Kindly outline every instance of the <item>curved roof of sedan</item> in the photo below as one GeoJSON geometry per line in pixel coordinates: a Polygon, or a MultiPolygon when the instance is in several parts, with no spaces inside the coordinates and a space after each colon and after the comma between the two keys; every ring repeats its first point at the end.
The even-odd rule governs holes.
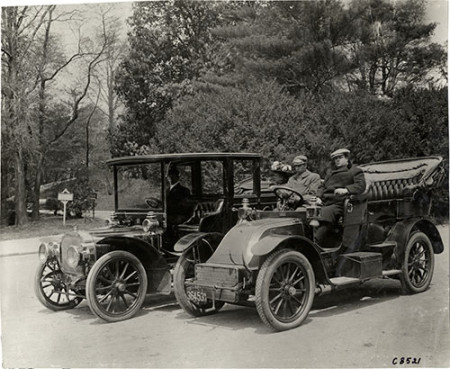
{"type": "Polygon", "coordinates": [[[181,162],[195,160],[221,160],[228,159],[245,160],[262,158],[262,155],[257,153],[240,153],[218,152],[206,152],[204,153],[182,153],[160,154],[149,155],[133,156],[120,157],[107,160],[106,165],[113,165],[140,164],[159,162],[181,162]]]}

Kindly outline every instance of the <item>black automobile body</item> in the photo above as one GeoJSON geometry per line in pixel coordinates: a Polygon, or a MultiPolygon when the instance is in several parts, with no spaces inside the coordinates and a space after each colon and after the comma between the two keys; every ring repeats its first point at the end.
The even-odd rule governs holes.
{"type": "Polygon", "coordinates": [[[434,255],[442,253],[444,246],[438,231],[430,216],[433,189],[440,186],[445,175],[441,156],[396,160],[362,165],[367,184],[366,191],[361,196],[350,198],[345,201],[343,218],[319,245],[314,237],[320,220],[320,207],[313,205],[295,206],[291,209],[285,195],[291,191],[287,198],[300,197],[295,192],[284,187],[274,187],[274,191],[280,199],[278,208],[268,210],[253,209],[245,203],[239,211],[240,222],[225,235],[214,253],[206,262],[191,264],[182,256],[175,267],[174,278],[175,294],[179,303],[190,315],[197,316],[204,314],[206,305],[212,308],[208,312],[216,312],[226,303],[255,306],[263,322],[274,330],[285,330],[299,326],[307,316],[315,296],[348,287],[355,286],[374,278],[399,278],[404,289],[412,294],[426,290],[430,285],[434,268],[434,255]]]}
{"type": "Polygon", "coordinates": [[[140,309],[146,294],[157,293],[168,294],[171,290],[171,270],[180,255],[189,255],[191,262],[206,261],[212,254],[225,233],[235,224],[238,218],[236,207],[241,205],[244,193],[250,206],[261,209],[274,203],[274,196],[266,196],[261,201],[260,155],[248,153],[184,153],[126,157],[111,159],[106,163],[111,167],[114,178],[114,210],[107,227],[87,233],[74,231],[63,236],[60,242],[41,243],[39,253],[41,262],[36,272],[35,285],[36,294],[43,305],[52,310],[72,309],[86,298],[93,314],[107,321],[119,321],[132,317],[140,309]],[[167,229],[167,202],[168,184],[165,179],[168,169],[174,166],[180,171],[181,181],[190,191],[189,201],[192,205],[192,216],[186,221],[173,227],[169,236],[167,229]],[[238,184],[242,182],[253,184],[250,188],[241,189],[238,184]],[[181,238],[176,252],[172,246],[181,238]]]}

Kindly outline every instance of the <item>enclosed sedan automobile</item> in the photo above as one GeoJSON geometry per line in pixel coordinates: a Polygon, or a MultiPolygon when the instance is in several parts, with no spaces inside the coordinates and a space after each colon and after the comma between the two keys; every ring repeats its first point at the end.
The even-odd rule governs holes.
{"type": "Polygon", "coordinates": [[[114,176],[114,212],[108,222],[108,227],[86,233],[73,231],[63,236],[60,242],[41,243],[39,250],[40,263],[35,276],[35,292],[42,304],[52,310],[72,309],[86,298],[92,312],[98,317],[107,321],[120,321],[134,316],[140,309],[146,294],[155,293],[168,294],[171,290],[173,266],[182,253],[193,263],[205,261],[211,256],[223,236],[239,220],[236,207],[240,205],[244,193],[252,207],[261,209],[275,202],[274,197],[267,194],[262,200],[260,194],[260,155],[248,153],[186,153],[125,157],[108,160],[114,176]],[[169,168],[177,167],[181,184],[189,190],[190,194],[187,200],[191,207],[191,217],[179,224],[168,224],[168,201],[169,185],[166,179],[169,168]],[[174,252],[173,245],[181,238],[179,252],[174,252]],[[239,183],[247,183],[245,190],[240,188],[239,183]]]}
{"type": "MultiPolygon", "coordinates": [[[[179,258],[175,270],[174,283],[176,299],[186,312],[194,316],[216,312],[226,303],[247,305],[254,304],[260,317],[264,323],[275,330],[286,330],[299,326],[309,313],[315,296],[344,288],[355,286],[373,278],[392,278],[399,279],[405,290],[411,293],[418,293],[426,290],[431,283],[434,267],[434,255],[442,253],[444,246],[438,231],[429,216],[432,203],[432,190],[441,184],[444,174],[441,156],[389,161],[363,165],[367,185],[366,192],[358,198],[346,199],[342,221],[330,233],[323,244],[316,244],[314,236],[320,221],[320,206],[302,204],[301,195],[285,187],[274,187],[274,192],[280,199],[278,208],[271,210],[257,210],[245,200],[239,211],[239,222],[223,238],[213,255],[205,262],[196,263],[189,253],[179,258]],[[292,204],[295,197],[299,203],[292,204]]],[[[175,248],[182,251],[184,242],[182,238],[175,248]]]]}

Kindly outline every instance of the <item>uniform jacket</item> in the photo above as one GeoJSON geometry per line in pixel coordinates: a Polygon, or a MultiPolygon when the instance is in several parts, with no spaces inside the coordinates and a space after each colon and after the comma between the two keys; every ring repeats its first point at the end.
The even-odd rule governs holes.
{"type": "Polygon", "coordinates": [[[299,175],[294,175],[290,177],[287,183],[287,186],[297,191],[304,197],[305,201],[307,201],[312,197],[318,195],[319,188],[321,184],[321,180],[319,174],[310,172],[311,171],[307,170],[299,175]]]}
{"type": "Polygon", "coordinates": [[[365,191],[366,185],[364,174],[362,170],[355,165],[349,164],[350,165],[333,170],[329,176],[325,180],[319,191],[319,197],[321,197],[325,205],[340,202],[346,197],[338,197],[334,195],[334,190],[338,188],[347,188],[350,195],[358,195],[365,191]]]}
{"type": "Polygon", "coordinates": [[[178,224],[182,223],[191,217],[193,210],[193,205],[189,199],[191,194],[189,189],[177,182],[173,188],[168,191],[167,196],[167,209],[168,223],[173,224],[178,224]]]}

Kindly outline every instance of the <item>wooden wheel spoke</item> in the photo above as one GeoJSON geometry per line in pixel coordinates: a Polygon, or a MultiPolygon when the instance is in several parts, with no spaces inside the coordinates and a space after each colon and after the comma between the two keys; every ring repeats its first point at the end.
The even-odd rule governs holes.
{"type": "Polygon", "coordinates": [[[135,298],[136,300],[138,296],[134,293],[133,293],[126,289],[124,292],[124,294],[127,294],[135,298]]]}
{"type": "Polygon", "coordinates": [[[110,291],[102,297],[99,301],[99,303],[102,303],[111,295],[112,291],[110,291]]]}
{"type": "Polygon", "coordinates": [[[111,296],[111,298],[106,308],[106,311],[110,311],[110,309],[114,299],[114,296],[111,296]]]}
{"type": "Polygon", "coordinates": [[[129,265],[128,261],[125,265],[123,270],[121,274],[120,275],[119,279],[122,279],[124,276],[126,272],[129,265]]]}
{"type": "Polygon", "coordinates": [[[278,294],[271,299],[269,303],[272,304],[277,300],[280,298],[281,298],[281,293],[278,294]]]}
{"type": "Polygon", "coordinates": [[[292,282],[300,269],[297,265],[295,269],[289,278],[288,281],[289,283],[293,283],[292,282]]]}
{"type": "Polygon", "coordinates": [[[134,282],[136,283],[132,283],[126,284],[126,287],[140,286],[142,284],[139,282],[134,282]]]}
{"type": "Polygon", "coordinates": [[[129,307],[127,302],[124,296],[125,295],[121,295],[121,298],[124,304],[126,309],[128,309],[128,307],[129,307]]]}
{"type": "Polygon", "coordinates": [[[130,279],[132,277],[137,274],[137,272],[135,269],[132,273],[125,278],[124,277],[124,281],[126,281],[130,279]]]}
{"type": "Polygon", "coordinates": [[[305,279],[305,277],[303,274],[302,276],[293,282],[292,285],[294,286],[301,282],[305,279]]]}
{"type": "Polygon", "coordinates": [[[277,305],[275,309],[274,308],[274,313],[277,314],[278,314],[278,312],[283,302],[283,301],[281,298],[277,305]]]}

